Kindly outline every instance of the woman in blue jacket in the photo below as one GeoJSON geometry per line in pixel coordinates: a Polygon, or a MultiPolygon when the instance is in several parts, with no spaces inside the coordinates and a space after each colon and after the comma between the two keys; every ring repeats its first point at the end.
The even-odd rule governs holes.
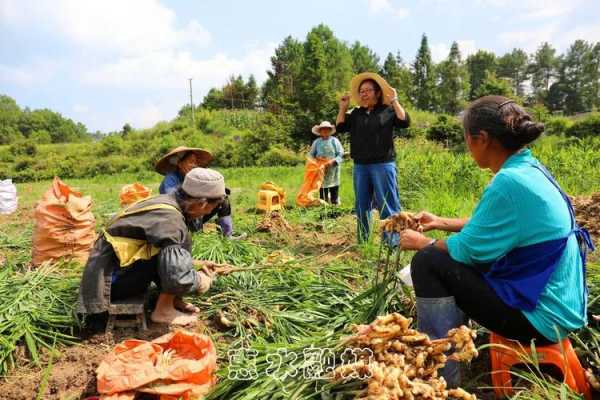
{"type": "MultiPolygon", "coordinates": [[[[585,250],[594,248],[586,232],[577,226],[569,199],[548,171],[526,147],[543,133],[543,124],[533,122],[528,114],[512,100],[499,96],[485,96],[471,104],[464,115],[465,140],[471,155],[480,168],[490,169],[494,173],[471,217],[467,219],[444,218],[425,212],[415,215],[426,231],[437,229],[453,233],[445,240],[433,240],[418,232],[406,229],[401,235],[400,244],[403,249],[419,250],[412,260],[411,272],[417,300],[418,328],[435,338],[444,336],[448,330],[462,323],[463,313],[486,328],[505,337],[525,342],[535,339],[538,344],[556,342],[586,324],[587,292],[585,282],[585,250]]],[[[459,381],[457,366],[450,364],[443,373],[450,385],[459,381]]]]}

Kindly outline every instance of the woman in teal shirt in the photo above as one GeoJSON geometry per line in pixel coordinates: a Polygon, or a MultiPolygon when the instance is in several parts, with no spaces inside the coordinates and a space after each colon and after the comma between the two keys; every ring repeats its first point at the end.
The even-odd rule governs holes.
{"type": "MultiPolygon", "coordinates": [[[[444,218],[425,212],[416,215],[425,231],[437,229],[454,233],[446,240],[432,240],[419,232],[407,230],[402,233],[400,244],[403,249],[419,250],[413,258],[411,272],[417,300],[418,328],[434,338],[445,336],[447,331],[463,323],[463,313],[485,327],[505,337],[525,342],[535,339],[538,344],[557,342],[570,332],[586,325],[587,294],[582,256],[578,242],[586,233],[577,228],[569,201],[558,185],[526,146],[540,136],[544,125],[532,121],[530,116],[512,100],[499,96],[486,96],[475,101],[467,110],[464,118],[465,138],[468,149],[480,168],[488,168],[495,174],[486,188],[470,219],[444,218]]],[[[457,384],[459,379],[457,366],[450,364],[443,373],[450,385],[457,384]]]]}

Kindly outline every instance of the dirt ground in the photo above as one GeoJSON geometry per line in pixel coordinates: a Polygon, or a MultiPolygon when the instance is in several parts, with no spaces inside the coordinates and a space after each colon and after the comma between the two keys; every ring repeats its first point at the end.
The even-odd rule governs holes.
{"type": "MultiPolygon", "coordinates": [[[[96,395],[96,369],[102,359],[113,347],[116,343],[128,338],[152,340],[168,332],[170,327],[149,323],[148,331],[142,332],[132,329],[115,329],[114,334],[105,334],[102,330],[104,320],[95,321],[88,330],[80,333],[81,341],[78,345],[60,348],[60,353],[54,356],[51,368],[41,368],[33,366],[27,362],[25,357],[20,358],[18,367],[5,379],[0,379],[0,400],[29,400],[37,398],[51,400],[66,400],[85,399],[96,395]]],[[[283,224],[272,224],[268,227],[277,232],[281,240],[286,242],[286,247],[293,254],[322,254],[322,263],[328,263],[335,259],[360,257],[359,253],[346,250],[355,240],[354,225],[348,221],[353,216],[343,215],[338,219],[337,224],[345,229],[335,231],[327,229],[326,222],[321,221],[308,223],[303,226],[292,225],[288,228],[283,224]]],[[[589,230],[597,245],[600,238],[600,193],[596,193],[591,196],[574,198],[573,202],[579,224],[589,230]]],[[[483,382],[491,384],[489,377],[481,377],[482,371],[489,372],[489,356],[486,350],[468,366],[463,369],[465,380],[477,382],[479,386],[483,382]]],[[[490,389],[480,386],[476,391],[478,398],[493,399],[493,393],[490,389]]],[[[208,328],[201,322],[195,330],[203,332],[208,328]]],[[[42,360],[42,365],[48,365],[48,354],[42,360]]],[[[478,338],[478,345],[485,344],[485,338],[478,338]]]]}
{"type": "Polygon", "coordinates": [[[587,229],[594,238],[594,242],[597,243],[600,238],[600,192],[592,194],[591,196],[581,196],[573,199],[573,205],[576,211],[576,217],[577,221],[582,227],[587,229]]]}
{"type": "MultiPolygon", "coordinates": [[[[104,321],[94,321],[92,328],[88,331],[81,332],[82,342],[70,347],[62,347],[59,354],[53,358],[51,370],[38,368],[25,363],[12,372],[6,380],[0,380],[0,399],[5,400],[31,400],[37,398],[47,400],[66,400],[85,399],[96,395],[96,369],[103,357],[120,341],[131,338],[151,340],[169,332],[169,326],[149,323],[148,330],[139,333],[136,329],[122,328],[115,328],[114,333],[98,333],[104,321]],[[46,390],[40,395],[41,388],[47,374],[46,390]]],[[[49,355],[45,355],[42,364],[47,365],[49,355]]],[[[200,329],[203,324],[199,324],[200,329]]]]}

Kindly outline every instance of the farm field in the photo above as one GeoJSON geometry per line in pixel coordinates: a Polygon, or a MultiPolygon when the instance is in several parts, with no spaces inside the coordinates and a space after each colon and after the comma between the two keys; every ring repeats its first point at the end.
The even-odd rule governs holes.
{"type": "MultiPolygon", "coordinates": [[[[188,299],[202,309],[196,330],[212,337],[218,349],[219,382],[208,399],[351,399],[360,385],[336,385],[322,379],[306,379],[301,372],[306,366],[298,355],[310,347],[339,350],[340,340],[350,333],[350,325],[370,323],[377,315],[399,312],[407,317],[415,317],[413,297],[410,288],[398,284],[396,279],[380,281],[376,276],[382,249],[376,236],[369,244],[357,245],[353,212],[352,167],[350,160],[342,166],[341,207],[297,208],[292,204],[302,181],[303,167],[258,167],[221,169],[230,188],[236,230],[248,232],[248,238],[237,243],[220,240],[210,225],[205,233],[195,234],[193,253],[196,258],[229,263],[246,270],[218,279],[208,293],[188,299]],[[264,216],[254,209],[259,184],[270,180],[285,189],[289,206],[283,214],[287,225],[273,219],[265,232],[264,216]],[[270,371],[265,357],[281,349],[288,351],[277,372],[270,371]],[[257,374],[252,380],[235,379],[233,373],[255,366],[257,374]],[[254,363],[244,358],[232,358],[231,351],[250,349],[256,352],[254,363]]],[[[0,372],[0,399],[80,399],[95,394],[95,369],[102,358],[117,342],[130,337],[152,339],[168,331],[167,327],[155,325],[141,335],[134,330],[117,330],[114,335],[96,331],[94,325],[79,327],[70,315],[76,297],[81,266],[66,261],[37,271],[30,268],[34,204],[49,187],[50,181],[18,183],[19,208],[15,214],[0,217],[0,372]],[[61,293],[61,301],[57,300],[51,293],[61,293]]],[[[451,151],[422,139],[399,141],[396,146],[400,195],[404,209],[412,211],[427,210],[443,216],[468,216],[492,175],[478,169],[467,153],[451,151]]],[[[547,136],[533,147],[534,154],[542,160],[570,196],[586,198],[600,191],[600,139],[572,140],[547,136]]],[[[139,181],[157,193],[160,175],[145,174],[102,175],[87,179],[64,179],[70,186],[92,197],[97,230],[119,209],[119,191],[123,185],[139,181]]],[[[600,326],[591,320],[590,325],[571,338],[585,367],[593,368],[597,377],[600,366],[600,326]]],[[[483,398],[492,398],[487,350],[481,350],[478,358],[464,368],[463,388],[483,398]]],[[[521,399],[578,398],[546,375],[542,379],[525,370],[522,377],[528,388],[514,397],[521,399]]],[[[600,314],[600,257],[597,253],[588,256],[589,314],[600,314]]],[[[387,267],[393,275],[412,258],[412,251],[392,255],[387,267]]],[[[479,327],[476,345],[485,347],[488,333],[479,327]]],[[[596,246],[600,245],[599,236],[594,236],[596,246]]]]}

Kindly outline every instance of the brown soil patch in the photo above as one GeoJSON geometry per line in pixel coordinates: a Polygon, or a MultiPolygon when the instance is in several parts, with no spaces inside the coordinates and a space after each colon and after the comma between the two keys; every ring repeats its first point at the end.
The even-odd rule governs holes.
{"type": "Polygon", "coordinates": [[[263,218],[258,224],[256,228],[258,232],[284,233],[289,232],[293,229],[281,213],[274,211],[266,214],[263,218]]]}
{"type": "Polygon", "coordinates": [[[582,227],[587,229],[592,236],[595,243],[597,243],[600,238],[600,191],[589,196],[581,196],[573,199],[573,205],[575,209],[577,222],[582,227]]]}
{"type": "MultiPolygon", "coordinates": [[[[48,400],[69,400],[82,399],[96,395],[96,369],[103,357],[118,343],[125,339],[134,338],[146,340],[152,340],[170,331],[167,325],[153,324],[149,322],[148,330],[139,333],[134,329],[115,329],[114,334],[95,333],[83,340],[80,344],[69,347],[59,348],[60,353],[54,357],[52,367],[48,373],[47,367],[49,358],[47,354],[43,357],[43,368],[37,368],[25,363],[16,369],[5,379],[0,379],[0,399],[5,400],[29,400],[36,399],[42,387],[45,375],[48,374],[46,387],[41,399],[48,400]]],[[[201,323],[194,330],[203,331],[206,327],[201,323]]]]}

